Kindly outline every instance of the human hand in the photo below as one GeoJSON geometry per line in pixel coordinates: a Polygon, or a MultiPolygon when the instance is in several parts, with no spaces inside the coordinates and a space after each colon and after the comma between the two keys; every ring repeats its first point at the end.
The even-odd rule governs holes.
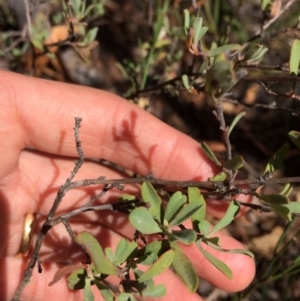
{"type": "MultiPolygon", "coordinates": [[[[37,212],[38,218],[37,232],[51,207],[59,186],[64,183],[74,166],[74,157],[78,157],[73,133],[74,117],[81,117],[80,139],[86,158],[103,158],[142,175],[152,172],[156,178],[175,180],[187,180],[191,179],[204,180],[213,175],[213,168],[203,154],[197,142],[172,128],[132,104],[113,94],[88,88],[26,77],[0,70],[0,156],[1,160],[0,171],[0,236],[1,240],[0,255],[0,300],[11,300],[26,266],[26,259],[16,255],[20,246],[25,212],[37,212]]],[[[71,242],[64,227],[58,225],[49,231],[41,251],[43,273],[39,274],[35,271],[22,296],[22,300],[40,301],[57,300],[82,300],[82,291],[71,292],[63,279],[50,288],[48,284],[59,267],[58,263],[72,260],[73,252],[78,252],[71,242]]],[[[184,250],[193,263],[199,275],[220,288],[232,292],[244,289],[253,278],[255,269],[253,260],[247,256],[210,251],[232,269],[234,277],[230,280],[203,258],[198,249],[193,246],[184,246],[184,250]]],[[[76,232],[86,229],[94,234],[104,247],[110,246],[114,248],[121,237],[132,237],[132,229],[122,214],[105,214],[90,212],[78,216],[71,223],[76,232]]],[[[182,283],[169,269],[154,280],[165,284],[168,293],[161,300],[189,300],[202,300],[197,294],[190,294],[182,283]]],[[[103,175],[109,178],[120,178],[124,175],[119,171],[91,161],[84,163],[75,179],[95,178],[103,175]]],[[[59,208],[60,213],[76,208],[88,201],[95,192],[96,188],[88,188],[72,191],[65,196],[59,208]]],[[[220,232],[221,246],[229,249],[244,248],[239,242],[220,232]]],[[[220,204],[208,204],[208,212],[219,217],[224,214],[224,206],[220,204]]],[[[107,202],[112,195],[107,193],[99,202],[107,202]]],[[[129,192],[135,192],[137,187],[128,187],[129,192]]],[[[241,196],[241,200],[247,200],[241,196]]]]}

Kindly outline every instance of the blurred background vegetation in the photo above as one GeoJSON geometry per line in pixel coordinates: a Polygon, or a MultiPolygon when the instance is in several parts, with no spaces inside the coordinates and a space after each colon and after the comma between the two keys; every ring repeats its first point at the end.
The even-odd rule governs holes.
{"type": "MultiPolygon", "coordinates": [[[[0,68],[28,75],[108,90],[123,96],[170,125],[200,141],[205,141],[219,157],[224,157],[225,148],[220,138],[219,124],[212,112],[212,107],[204,90],[208,60],[202,56],[193,55],[188,46],[190,41],[184,27],[183,9],[187,9],[191,15],[199,13],[208,29],[201,42],[202,50],[209,50],[213,44],[220,46],[236,43],[245,48],[259,45],[269,50],[253,64],[247,63],[242,66],[248,75],[241,79],[224,99],[224,113],[228,125],[241,110],[247,114],[237,125],[231,136],[233,153],[241,154],[247,162],[242,174],[246,178],[256,178],[263,174],[266,163],[272,154],[288,140],[287,133],[291,130],[300,130],[300,99],[299,77],[291,77],[287,71],[291,46],[294,40],[300,38],[300,0],[276,0],[272,1],[248,0],[202,0],[198,1],[172,0],[72,0],[68,1],[18,0],[0,0],[0,68]],[[190,89],[183,84],[182,77],[185,73],[188,77],[190,89]],[[288,92],[293,90],[295,97],[289,97],[288,92]]],[[[300,300],[300,290],[299,221],[296,216],[289,224],[276,215],[250,211],[228,227],[228,231],[246,245],[256,254],[257,277],[247,291],[237,294],[228,294],[213,287],[204,281],[200,282],[199,293],[208,300],[300,300]]],[[[300,166],[299,149],[293,148],[283,166],[275,177],[299,176],[300,166]]],[[[291,198],[300,202],[300,191],[296,187],[291,198]]]]}

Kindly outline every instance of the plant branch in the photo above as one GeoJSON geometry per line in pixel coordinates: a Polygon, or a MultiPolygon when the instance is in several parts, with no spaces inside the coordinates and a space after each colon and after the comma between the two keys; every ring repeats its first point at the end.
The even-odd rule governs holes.
{"type": "Polygon", "coordinates": [[[292,98],[298,100],[300,100],[300,95],[296,95],[293,90],[289,92],[285,93],[278,93],[273,91],[265,85],[266,84],[260,81],[259,83],[261,86],[268,94],[276,96],[288,98],[292,98]]]}
{"type": "MultiPolygon", "coordinates": [[[[251,195],[257,194],[253,188],[247,189],[241,188],[245,185],[251,185],[255,184],[258,186],[269,184],[288,183],[300,183],[300,177],[275,179],[268,176],[262,176],[256,179],[238,180],[228,184],[228,182],[195,181],[191,180],[185,181],[172,181],[154,178],[152,173],[143,177],[122,179],[105,179],[103,176],[96,179],[88,179],[71,182],[84,162],[84,155],[79,137],[79,129],[82,118],[75,118],[75,129],[74,127],[76,147],[79,156],[79,160],[75,162],[74,168],[66,182],[60,187],[51,209],[42,228],[37,237],[32,256],[25,270],[20,284],[12,300],[13,301],[20,301],[21,294],[32,275],[34,267],[38,264],[38,269],[41,274],[42,270],[39,255],[43,241],[46,235],[51,228],[59,223],[63,223],[72,239],[75,237],[68,220],[70,218],[86,211],[117,210],[125,212],[127,207],[132,203],[125,203],[125,207],[121,204],[111,204],[92,206],[94,201],[105,194],[109,190],[115,188],[122,190],[124,184],[140,184],[145,181],[147,181],[155,185],[171,187],[172,189],[177,188],[197,187],[206,190],[209,194],[228,202],[228,197],[242,194],[251,195]],[[65,194],[72,188],[89,186],[92,185],[103,185],[104,187],[101,192],[94,197],[82,207],[55,218],[53,218],[65,194]]],[[[238,201],[241,205],[249,207],[253,209],[268,212],[269,210],[268,206],[261,206],[254,204],[250,204],[238,201]]],[[[226,125],[224,120],[219,123],[225,128],[226,125]]],[[[221,107],[219,114],[223,113],[221,107]]]]}
{"type": "Polygon", "coordinates": [[[60,188],[55,199],[52,207],[41,230],[38,235],[32,256],[24,272],[22,279],[12,300],[13,301],[19,301],[21,296],[22,291],[24,290],[25,286],[29,281],[32,275],[34,268],[38,262],[39,270],[40,274],[42,271],[40,264],[39,255],[42,243],[48,231],[52,228],[51,221],[67,191],[71,189],[70,185],[72,180],[82,165],[84,161],[84,154],[81,146],[81,142],[79,140],[79,132],[80,124],[82,120],[81,118],[75,118],[75,129],[74,127],[75,135],[76,148],[80,158],[79,161],[75,161],[75,166],[69,177],[66,181],[60,188]]]}

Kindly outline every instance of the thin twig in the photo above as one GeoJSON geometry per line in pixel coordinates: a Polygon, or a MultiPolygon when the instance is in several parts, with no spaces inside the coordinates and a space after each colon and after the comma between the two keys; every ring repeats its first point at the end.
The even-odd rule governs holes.
{"type": "Polygon", "coordinates": [[[269,27],[278,19],[287,11],[289,10],[291,6],[294,2],[299,1],[297,0],[292,0],[288,2],[287,2],[285,6],[281,9],[280,13],[278,14],[267,22],[268,23],[265,23],[263,27],[263,31],[264,31],[269,27]]]}
{"type": "Polygon", "coordinates": [[[236,100],[227,98],[223,98],[223,101],[238,105],[242,105],[249,108],[263,108],[271,110],[275,110],[283,112],[288,113],[294,116],[299,116],[300,114],[299,110],[288,109],[279,107],[278,108],[276,102],[273,102],[269,104],[265,104],[259,103],[250,104],[236,100]]]}
{"type": "Polygon", "coordinates": [[[40,248],[41,250],[42,243],[48,231],[52,228],[51,221],[53,217],[56,212],[58,207],[67,191],[70,190],[70,185],[72,180],[82,165],[84,161],[84,154],[81,146],[81,142],[79,140],[79,132],[80,124],[82,120],[81,118],[75,118],[75,129],[74,127],[75,135],[76,147],[78,154],[80,158],[79,161],[75,161],[75,166],[69,177],[64,184],[61,186],[55,199],[52,207],[40,232],[39,232],[33,252],[33,254],[24,272],[22,279],[12,300],[13,301],[19,301],[22,293],[26,285],[29,281],[32,275],[34,268],[38,262],[39,272],[42,272],[41,266],[39,258],[40,248]]]}
{"type": "MultiPolygon", "coordinates": [[[[222,134],[222,140],[225,147],[226,148],[227,160],[228,161],[232,159],[232,154],[231,145],[229,137],[228,129],[225,122],[223,106],[223,102],[224,101],[220,100],[216,103],[215,107],[215,111],[214,112],[219,123],[221,132],[222,134]]],[[[232,170],[229,170],[225,172],[228,176],[229,186],[231,190],[234,186],[233,185],[233,181],[234,179],[232,170]]]]}
{"type": "Polygon", "coordinates": [[[32,40],[32,26],[30,13],[29,0],[21,0],[24,1],[25,10],[27,27],[28,35],[31,42],[32,40]]]}
{"type": "Polygon", "coordinates": [[[266,84],[260,81],[259,83],[261,86],[268,94],[281,97],[290,98],[298,100],[300,100],[300,95],[296,95],[294,92],[294,91],[289,92],[285,93],[279,93],[275,92],[265,85],[266,84]]]}

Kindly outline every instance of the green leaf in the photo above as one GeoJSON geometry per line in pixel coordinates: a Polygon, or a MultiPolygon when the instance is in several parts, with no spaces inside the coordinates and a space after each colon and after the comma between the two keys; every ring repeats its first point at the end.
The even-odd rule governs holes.
{"type": "Polygon", "coordinates": [[[259,63],[263,57],[264,55],[268,50],[265,46],[256,44],[257,49],[250,55],[250,58],[246,59],[246,60],[248,64],[259,63]]]}
{"type": "Polygon", "coordinates": [[[151,234],[163,232],[159,226],[149,211],[149,210],[143,207],[139,207],[131,211],[129,215],[129,220],[133,227],[143,234],[151,234]]]}
{"type": "Polygon", "coordinates": [[[185,34],[188,35],[188,30],[190,26],[190,14],[188,9],[184,9],[184,26],[185,34]]]}
{"type": "Polygon", "coordinates": [[[189,93],[191,93],[193,89],[193,86],[190,85],[189,82],[188,76],[185,74],[183,75],[182,76],[182,81],[185,88],[189,93]]]}
{"type": "Polygon", "coordinates": [[[193,228],[198,231],[199,229],[198,225],[200,222],[204,220],[206,212],[206,203],[200,190],[196,187],[188,187],[188,199],[190,204],[197,204],[201,206],[199,210],[192,215],[193,228]]]}
{"type": "Polygon", "coordinates": [[[155,277],[163,272],[168,268],[169,268],[173,261],[175,256],[175,252],[172,250],[170,250],[166,252],[161,256],[158,259],[142,276],[138,278],[138,281],[139,283],[144,282],[155,277]]]}
{"type": "Polygon", "coordinates": [[[209,181],[213,181],[218,182],[224,181],[227,177],[226,173],[222,171],[223,172],[221,172],[212,178],[209,178],[209,181]]]}
{"type": "Polygon", "coordinates": [[[202,220],[199,225],[199,229],[202,235],[205,237],[208,235],[209,231],[211,225],[210,224],[207,220],[202,220]]]}
{"type": "Polygon", "coordinates": [[[169,223],[169,227],[177,226],[177,225],[181,224],[185,221],[193,216],[202,206],[201,204],[191,203],[187,205],[174,217],[174,219],[169,223]]]}
{"type": "Polygon", "coordinates": [[[160,284],[153,287],[150,287],[150,289],[147,285],[147,288],[142,291],[142,295],[144,298],[148,297],[155,298],[159,298],[165,295],[166,293],[166,289],[164,285],[162,284],[160,284]]]}
{"type": "Polygon", "coordinates": [[[84,40],[85,45],[90,45],[95,39],[98,32],[99,27],[98,29],[98,27],[93,27],[95,28],[90,29],[87,34],[84,40]]]}
{"type": "Polygon", "coordinates": [[[77,18],[78,17],[80,16],[80,9],[82,4],[81,0],[71,0],[71,5],[74,12],[77,18]]]}
{"type": "Polygon", "coordinates": [[[182,230],[176,230],[172,231],[168,237],[173,240],[177,240],[182,243],[186,245],[190,245],[194,243],[196,241],[197,235],[196,231],[195,231],[192,229],[184,229],[182,230]]]}
{"type": "Polygon", "coordinates": [[[70,274],[71,275],[67,278],[68,286],[71,290],[76,290],[83,289],[85,285],[85,280],[87,276],[86,271],[84,268],[82,268],[78,270],[70,274]]]}
{"type": "Polygon", "coordinates": [[[136,199],[136,196],[135,195],[127,194],[123,194],[118,197],[120,201],[126,202],[128,201],[132,201],[136,199]]]}
{"type": "Polygon", "coordinates": [[[86,280],[85,286],[83,292],[84,301],[94,301],[95,299],[95,298],[91,289],[91,283],[90,281],[92,280],[88,280],[87,282],[86,280]]]}
{"type": "Polygon", "coordinates": [[[300,40],[296,39],[293,42],[291,49],[289,65],[291,75],[298,75],[298,72],[300,60],[300,40]]]}
{"type": "Polygon", "coordinates": [[[157,254],[153,253],[151,253],[149,254],[143,255],[137,258],[135,262],[139,264],[145,265],[147,266],[151,266],[158,258],[157,254]]]}
{"type": "MultiPolygon", "coordinates": [[[[204,243],[208,244],[208,243],[218,247],[220,247],[220,238],[216,236],[214,237],[206,237],[201,239],[204,243]]],[[[199,242],[200,242],[200,240],[196,241],[199,242]]]]}
{"type": "Polygon", "coordinates": [[[266,167],[265,172],[265,173],[268,172],[274,173],[279,167],[287,156],[288,153],[290,148],[288,144],[289,143],[285,143],[280,149],[276,151],[274,155],[272,156],[266,167]]]}
{"type": "Polygon", "coordinates": [[[218,166],[222,166],[222,165],[218,159],[216,158],[214,154],[209,147],[205,142],[202,142],[201,145],[202,149],[207,157],[218,166]]]}
{"type": "Polygon", "coordinates": [[[231,223],[234,219],[238,213],[240,209],[240,207],[239,203],[234,200],[230,202],[230,204],[226,212],[226,213],[221,220],[220,219],[209,234],[211,235],[222,229],[231,223]]]}
{"type": "Polygon", "coordinates": [[[135,297],[134,297],[132,293],[123,293],[119,294],[119,295],[117,300],[120,301],[137,301],[135,297]]]}
{"type": "Polygon", "coordinates": [[[288,197],[289,197],[289,196],[293,190],[293,187],[288,183],[287,182],[284,186],[284,187],[280,193],[280,194],[285,196],[288,197]]]}
{"type": "Polygon", "coordinates": [[[32,43],[34,46],[36,48],[43,51],[44,49],[43,41],[37,38],[35,39],[34,40],[33,38],[32,43]]]}
{"type": "Polygon", "coordinates": [[[139,257],[143,255],[148,254],[154,253],[155,254],[159,257],[160,256],[168,250],[170,249],[170,245],[168,241],[166,240],[157,240],[148,244],[142,249],[138,250],[137,255],[137,257],[139,257]]]}
{"type": "Polygon", "coordinates": [[[243,249],[231,249],[233,250],[224,249],[213,243],[209,240],[207,239],[203,239],[202,241],[212,248],[213,248],[218,251],[233,254],[240,254],[250,256],[248,257],[254,258],[254,254],[251,251],[243,249]]]}
{"type": "Polygon", "coordinates": [[[191,293],[196,291],[198,287],[198,283],[199,281],[198,276],[193,265],[185,254],[181,249],[176,242],[172,242],[171,245],[172,248],[175,252],[175,257],[172,264],[172,267],[174,271],[180,278],[186,286],[191,293]]]}
{"type": "Polygon", "coordinates": [[[228,130],[228,136],[229,136],[231,132],[236,125],[242,117],[246,115],[246,112],[241,112],[236,116],[235,117],[230,126],[228,130]]]}
{"type": "Polygon", "coordinates": [[[162,201],[156,191],[153,187],[150,182],[145,181],[142,185],[141,191],[142,197],[144,201],[150,204],[150,208],[148,209],[149,211],[155,219],[161,223],[163,223],[162,217],[163,218],[162,214],[163,210],[162,205],[162,201]]]}
{"type": "Polygon", "coordinates": [[[184,86],[186,89],[187,90],[191,89],[190,88],[188,77],[185,73],[183,76],[182,74],[182,81],[184,85],[184,86]]]}
{"type": "Polygon", "coordinates": [[[213,64],[207,72],[206,80],[205,85],[205,91],[213,98],[220,98],[223,94],[227,92],[240,80],[242,73],[237,77],[238,73],[235,73],[233,61],[221,60],[215,60],[213,64]]]}
{"type": "Polygon", "coordinates": [[[271,194],[269,195],[258,195],[257,194],[258,198],[271,205],[278,205],[285,204],[289,203],[289,199],[285,196],[280,194],[271,194]]]}
{"type": "Polygon", "coordinates": [[[126,239],[121,239],[118,244],[116,250],[115,254],[114,263],[119,266],[120,265],[124,262],[135,252],[138,247],[137,243],[134,241],[130,242],[126,239]]]}
{"type": "Polygon", "coordinates": [[[203,249],[203,248],[200,244],[197,244],[199,249],[206,259],[212,264],[226,276],[227,278],[232,279],[233,275],[232,271],[231,270],[225,263],[221,261],[217,258],[207,251],[203,249]]]}
{"type": "Polygon", "coordinates": [[[272,4],[272,0],[261,0],[261,10],[264,11],[269,10],[269,8],[270,8],[272,4]]]}
{"type": "Polygon", "coordinates": [[[82,246],[89,255],[92,261],[95,265],[97,271],[102,274],[109,275],[117,275],[119,274],[119,270],[117,266],[116,266],[110,261],[105,257],[103,250],[96,238],[91,234],[88,232],[83,232],[76,236],[76,242],[82,246]]]}
{"type": "Polygon", "coordinates": [[[290,213],[296,214],[300,214],[300,203],[298,202],[291,202],[287,204],[282,205],[285,207],[289,209],[290,211],[290,213]]]}
{"type": "Polygon", "coordinates": [[[105,254],[111,262],[114,262],[114,253],[112,249],[108,247],[106,248],[105,249],[105,254]]]}
{"type": "Polygon", "coordinates": [[[289,137],[294,144],[299,148],[300,148],[300,132],[295,131],[291,131],[288,133],[289,137]]]}
{"type": "Polygon", "coordinates": [[[292,219],[291,215],[291,211],[290,211],[289,207],[286,206],[290,204],[286,204],[281,205],[274,204],[270,204],[270,207],[279,215],[283,218],[289,221],[293,220],[292,219]]]}
{"type": "Polygon", "coordinates": [[[242,156],[238,155],[232,158],[232,159],[228,161],[223,164],[223,167],[229,170],[237,170],[243,167],[244,163],[244,160],[242,156]]]}
{"type": "Polygon", "coordinates": [[[114,295],[110,289],[104,284],[96,279],[92,280],[94,281],[102,296],[105,301],[114,301],[115,299],[114,295]]]}
{"type": "Polygon", "coordinates": [[[181,193],[183,192],[178,191],[174,193],[169,200],[166,207],[164,216],[164,220],[171,221],[172,219],[175,215],[182,207],[186,202],[187,198],[186,196],[181,193]]]}
{"type": "Polygon", "coordinates": [[[194,31],[194,36],[193,38],[194,42],[193,42],[196,46],[200,40],[206,32],[208,28],[206,27],[202,27],[203,21],[204,20],[200,17],[195,17],[193,21],[192,27],[194,31]]]}
{"type": "Polygon", "coordinates": [[[202,55],[211,57],[212,56],[217,56],[223,53],[223,52],[230,51],[240,51],[242,48],[242,46],[238,44],[228,44],[217,48],[215,48],[207,52],[203,52],[201,53],[202,55]]]}
{"type": "Polygon", "coordinates": [[[237,170],[243,167],[244,165],[244,159],[243,157],[238,155],[238,156],[233,157],[232,159],[228,161],[223,164],[223,167],[230,170],[237,170]]]}

